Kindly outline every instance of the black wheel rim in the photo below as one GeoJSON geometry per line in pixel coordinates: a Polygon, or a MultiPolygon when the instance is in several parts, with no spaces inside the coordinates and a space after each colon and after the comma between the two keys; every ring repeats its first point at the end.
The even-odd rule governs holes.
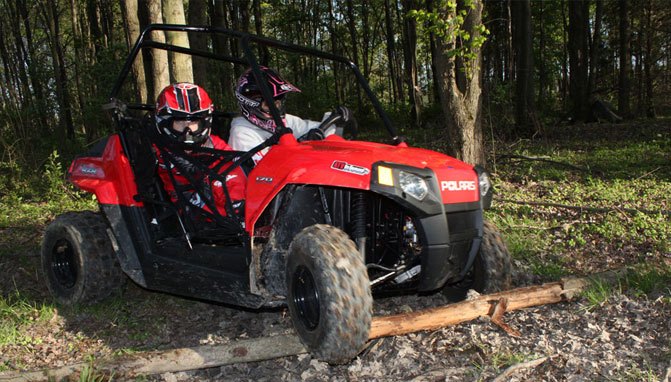
{"type": "Polygon", "coordinates": [[[318,326],[320,318],[320,304],[319,295],[312,275],[308,268],[304,266],[299,266],[294,272],[292,285],[293,299],[293,303],[302,324],[309,330],[313,330],[318,326]]]}
{"type": "Polygon", "coordinates": [[[77,259],[73,248],[70,242],[64,239],[57,242],[52,249],[51,258],[51,269],[56,282],[64,288],[72,288],[75,284],[78,276],[77,265],[77,259]]]}

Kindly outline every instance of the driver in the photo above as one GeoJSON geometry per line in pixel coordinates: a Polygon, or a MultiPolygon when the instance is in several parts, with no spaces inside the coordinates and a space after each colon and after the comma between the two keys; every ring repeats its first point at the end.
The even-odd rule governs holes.
{"type": "MultiPolygon", "coordinates": [[[[257,146],[272,136],[278,128],[271,114],[269,105],[263,99],[261,91],[252,70],[248,69],[240,76],[235,89],[235,94],[238,101],[242,116],[237,117],[232,120],[229,141],[230,146],[237,151],[248,151],[257,146]]],[[[285,80],[276,72],[269,68],[261,66],[261,73],[270,91],[276,106],[286,127],[291,129],[296,139],[305,135],[308,140],[318,140],[335,133],[335,126],[329,127],[324,135],[318,128],[320,122],[302,119],[296,116],[285,113],[285,100],[288,93],[301,92],[298,88],[285,80]]],[[[351,111],[343,106],[338,106],[334,112],[341,115],[342,122],[347,122],[352,118],[351,111]]],[[[266,148],[252,156],[254,163],[258,163],[270,148],[266,148]]],[[[324,120],[331,114],[325,114],[324,120]]]]}
{"type": "MultiPolygon", "coordinates": [[[[214,106],[209,96],[203,88],[191,83],[175,83],[164,88],[158,96],[155,111],[156,128],[159,135],[165,137],[168,144],[161,148],[154,146],[158,162],[158,173],[169,196],[173,203],[182,198],[189,204],[209,212],[211,212],[205,201],[206,197],[212,201],[220,215],[225,216],[226,195],[221,181],[210,177],[205,170],[201,170],[193,163],[200,163],[220,174],[229,167],[221,163],[224,159],[202,148],[226,151],[232,150],[223,139],[210,134],[214,106]],[[194,185],[191,181],[199,183],[194,185]]],[[[237,167],[226,175],[226,186],[235,212],[239,213],[245,193],[246,178],[241,168],[237,167]]]]}

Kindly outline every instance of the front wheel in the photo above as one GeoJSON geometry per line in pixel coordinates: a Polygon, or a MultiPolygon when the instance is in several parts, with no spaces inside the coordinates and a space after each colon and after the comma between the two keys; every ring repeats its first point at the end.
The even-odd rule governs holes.
{"type": "Polygon", "coordinates": [[[67,213],[59,216],[47,227],[42,244],[41,259],[44,275],[48,289],[56,300],[63,305],[72,305],[80,303],[88,304],[98,302],[118,290],[124,285],[126,278],[121,269],[106,231],[107,227],[102,215],[89,211],[67,213]]]}
{"type": "Polygon", "coordinates": [[[476,255],[472,268],[461,281],[446,285],[442,291],[448,298],[454,301],[459,301],[464,299],[469,289],[473,289],[480,293],[493,293],[509,289],[511,284],[512,263],[510,254],[496,226],[492,222],[484,221],[483,236],[479,251],[476,255]]]}
{"type": "Polygon", "coordinates": [[[294,326],[302,342],[318,359],[335,364],[348,362],[357,355],[367,341],[372,319],[372,295],[365,265],[361,256],[351,239],[342,230],[331,226],[318,224],[303,229],[293,240],[290,246],[286,264],[287,303],[294,326]]]}

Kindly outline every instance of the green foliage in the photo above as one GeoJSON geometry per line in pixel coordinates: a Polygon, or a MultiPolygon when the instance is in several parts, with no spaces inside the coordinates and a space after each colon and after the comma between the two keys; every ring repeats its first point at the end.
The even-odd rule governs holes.
{"type": "Polygon", "coordinates": [[[659,377],[655,371],[650,365],[646,365],[642,368],[639,364],[631,364],[628,368],[618,374],[616,380],[624,382],[656,382],[660,381],[659,377]]]}
{"type": "Polygon", "coordinates": [[[615,290],[613,286],[606,281],[597,278],[592,280],[591,284],[581,293],[582,296],[587,303],[586,310],[592,310],[604,305],[614,293],[620,293],[620,290],[615,290]]]}
{"type": "Polygon", "coordinates": [[[467,0],[462,3],[463,7],[458,7],[456,1],[452,0],[442,0],[438,2],[435,11],[419,10],[413,10],[409,11],[407,17],[414,18],[421,27],[418,28],[425,38],[432,34],[443,40],[451,45],[451,49],[447,53],[448,57],[459,57],[464,59],[468,77],[471,77],[472,71],[480,69],[472,66],[472,62],[477,58],[483,45],[487,39],[489,32],[485,25],[481,24],[475,25],[473,30],[468,30],[463,27],[470,12],[476,9],[477,4],[475,0],[467,0]]]}
{"type": "Polygon", "coordinates": [[[94,356],[89,357],[88,364],[83,367],[79,374],[78,382],[110,382],[115,380],[114,375],[107,375],[99,373],[96,369],[94,363],[94,356]]]}
{"type": "Polygon", "coordinates": [[[18,291],[13,294],[6,296],[0,295],[0,346],[9,344],[24,345],[31,343],[39,342],[40,338],[33,338],[25,335],[21,330],[24,326],[38,322],[47,322],[55,313],[53,306],[35,303],[24,297],[18,291]]]}
{"type": "Polygon", "coordinates": [[[671,265],[661,266],[654,266],[646,264],[636,268],[626,275],[624,281],[627,287],[635,294],[639,294],[650,295],[654,293],[671,294],[671,265]]]}
{"type": "Polygon", "coordinates": [[[521,140],[508,145],[507,152],[497,151],[499,157],[492,166],[494,173],[495,201],[489,216],[501,229],[513,256],[528,270],[549,280],[575,273],[590,273],[599,270],[642,263],[659,264],[671,251],[671,228],[668,197],[671,193],[671,167],[667,158],[671,141],[667,120],[653,125],[647,124],[622,126],[594,125],[556,128],[551,137],[537,141],[521,140]]]}

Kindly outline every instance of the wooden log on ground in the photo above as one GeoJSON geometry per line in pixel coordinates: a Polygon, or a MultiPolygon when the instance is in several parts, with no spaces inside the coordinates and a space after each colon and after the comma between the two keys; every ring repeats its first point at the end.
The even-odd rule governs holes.
{"type": "MultiPolygon", "coordinates": [[[[148,375],[216,367],[228,364],[259,361],[301,354],[307,351],[296,335],[282,335],[277,336],[235,341],[229,344],[203,346],[133,354],[120,357],[113,357],[95,361],[93,365],[96,375],[104,374],[115,376],[124,376],[124,379],[142,375],[148,375]]],[[[7,375],[0,374],[0,381],[20,382],[54,380],[59,381],[82,371],[90,363],[79,363],[54,369],[7,375]]]]}
{"type": "MultiPolygon", "coordinates": [[[[582,278],[516,289],[489,295],[481,295],[471,300],[421,311],[388,316],[374,317],[371,328],[370,339],[442,328],[486,316],[493,317],[492,322],[513,334],[515,329],[507,328],[502,319],[503,312],[565,301],[589,285],[588,279],[582,278]]],[[[95,372],[111,375],[128,377],[190,370],[214,367],[235,363],[260,361],[301,354],[308,352],[295,335],[283,335],[236,341],[229,344],[177,349],[135,354],[98,360],[94,364],[95,372]]],[[[82,370],[89,363],[81,363],[50,370],[13,374],[0,374],[0,381],[41,381],[51,379],[59,380],[82,370]]]]}
{"type": "Polygon", "coordinates": [[[525,287],[488,295],[482,295],[472,300],[420,311],[382,317],[374,317],[369,338],[375,338],[398,335],[421,331],[434,330],[472,320],[482,316],[492,316],[499,301],[505,301],[507,305],[506,311],[518,310],[529,307],[566,301],[579,292],[590,282],[586,279],[570,279],[559,282],[549,283],[538,286],[525,287]]]}

